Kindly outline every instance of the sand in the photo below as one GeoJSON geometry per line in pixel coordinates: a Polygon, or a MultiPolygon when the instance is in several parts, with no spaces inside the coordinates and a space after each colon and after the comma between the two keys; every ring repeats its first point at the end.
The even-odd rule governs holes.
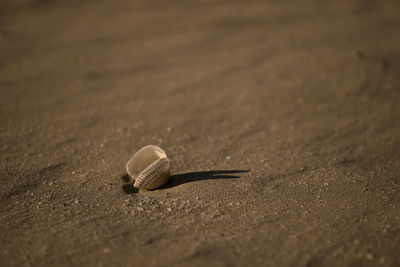
{"type": "Polygon", "coordinates": [[[20,1],[1,1],[0,8],[0,257],[1,266],[399,266],[400,229],[400,5],[398,1],[107,1],[20,1]],[[148,144],[160,145],[171,159],[173,179],[165,187],[152,191],[135,190],[126,175],[125,165],[135,151],[148,144]]]}

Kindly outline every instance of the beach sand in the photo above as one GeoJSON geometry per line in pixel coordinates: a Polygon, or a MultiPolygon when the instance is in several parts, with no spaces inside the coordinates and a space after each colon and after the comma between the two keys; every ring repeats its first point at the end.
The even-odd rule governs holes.
{"type": "Polygon", "coordinates": [[[398,1],[256,1],[71,1],[2,1],[0,9],[0,261],[2,266],[399,266],[400,225],[400,5],[398,1]],[[160,145],[171,159],[172,180],[159,190],[149,191],[134,189],[125,171],[125,165],[135,151],[148,144],[160,145]]]}

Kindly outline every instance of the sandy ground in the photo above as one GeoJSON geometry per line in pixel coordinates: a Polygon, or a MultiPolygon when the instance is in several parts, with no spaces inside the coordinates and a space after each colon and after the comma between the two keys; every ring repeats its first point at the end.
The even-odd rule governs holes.
{"type": "Polygon", "coordinates": [[[0,261],[2,266],[245,266],[400,266],[400,228],[400,3],[396,1],[87,1],[2,1],[0,5],[0,198],[0,261]],[[128,180],[124,168],[133,153],[146,144],[156,144],[164,148],[172,162],[172,180],[162,189],[151,191],[135,190],[128,180]]]}

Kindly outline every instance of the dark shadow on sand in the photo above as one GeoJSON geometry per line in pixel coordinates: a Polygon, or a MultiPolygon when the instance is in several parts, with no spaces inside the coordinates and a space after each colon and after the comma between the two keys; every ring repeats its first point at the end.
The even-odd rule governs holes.
{"type": "Polygon", "coordinates": [[[127,184],[122,185],[122,190],[127,194],[133,194],[138,193],[138,188],[135,188],[132,183],[131,180],[130,176],[127,174],[126,174],[121,177],[121,178],[123,181],[127,183],[127,184]]]}
{"type": "Polygon", "coordinates": [[[191,172],[173,175],[171,175],[171,178],[169,182],[160,188],[161,189],[165,189],[174,187],[179,185],[196,181],[208,180],[225,179],[237,179],[241,177],[237,175],[234,174],[249,172],[249,170],[213,170],[213,171],[191,172]]]}
{"type": "Polygon", "coordinates": [[[131,178],[130,178],[129,174],[126,174],[122,176],[121,179],[125,182],[131,182],[131,178]]]}
{"type": "MultiPolygon", "coordinates": [[[[225,179],[237,179],[241,177],[236,174],[249,172],[249,170],[215,170],[213,171],[191,172],[179,174],[171,175],[170,181],[167,184],[155,190],[162,189],[166,189],[174,187],[179,185],[196,181],[208,180],[225,179]]],[[[123,181],[129,183],[122,186],[123,191],[127,194],[133,194],[138,192],[138,189],[134,187],[132,183],[128,174],[124,174],[121,178],[123,181]]]]}

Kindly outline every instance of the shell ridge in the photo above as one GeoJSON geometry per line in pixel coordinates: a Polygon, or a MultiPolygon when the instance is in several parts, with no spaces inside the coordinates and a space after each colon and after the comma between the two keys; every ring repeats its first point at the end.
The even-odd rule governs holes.
{"type": "Polygon", "coordinates": [[[142,185],[145,186],[146,186],[152,183],[156,180],[160,178],[160,176],[164,175],[164,172],[160,171],[158,174],[157,172],[162,169],[162,167],[168,162],[165,162],[161,165],[157,165],[160,163],[158,162],[153,165],[154,166],[149,166],[149,170],[146,170],[146,172],[140,175],[140,180],[142,185]]]}
{"type": "Polygon", "coordinates": [[[136,180],[139,176],[142,170],[138,169],[137,163],[140,159],[144,157],[143,153],[144,154],[151,152],[153,152],[153,156],[157,156],[159,158],[167,158],[167,156],[165,152],[159,147],[155,145],[146,145],[137,151],[128,162],[126,166],[126,170],[128,174],[132,177],[133,180],[136,180]]]}
{"type": "Polygon", "coordinates": [[[153,174],[159,169],[163,167],[167,162],[162,160],[166,158],[162,158],[154,162],[150,165],[144,170],[140,173],[139,177],[144,177],[149,176],[153,174]]]}
{"type": "MultiPolygon", "coordinates": [[[[165,172],[161,171],[157,174],[157,176],[155,175],[151,177],[150,178],[146,184],[147,185],[149,185],[153,183],[158,180],[164,176],[168,175],[165,172]]],[[[160,166],[160,170],[162,167],[164,166],[160,166]]]]}
{"type": "Polygon", "coordinates": [[[170,177],[169,170],[170,166],[169,165],[169,160],[166,156],[162,155],[160,158],[153,162],[149,165],[143,170],[139,173],[138,177],[134,183],[134,187],[149,189],[154,189],[166,183],[170,177]]]}

